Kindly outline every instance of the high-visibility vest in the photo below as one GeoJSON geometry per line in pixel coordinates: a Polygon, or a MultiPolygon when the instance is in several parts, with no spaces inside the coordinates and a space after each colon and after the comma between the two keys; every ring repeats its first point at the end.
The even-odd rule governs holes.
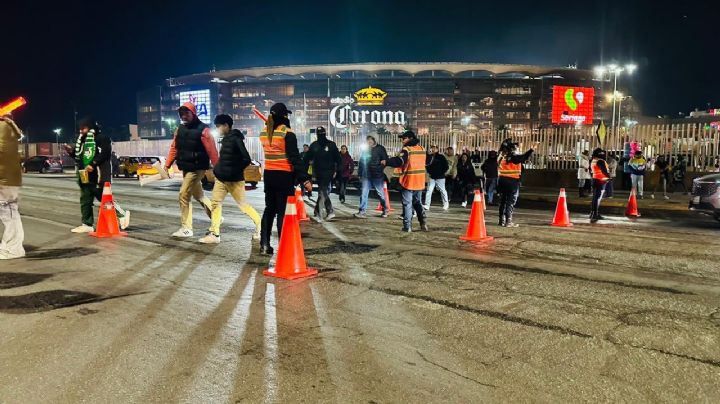
{"type": "Polygon", "coordinates": [[[269,138],[265,129],[261,132],[260,139],[263,148],[265,159],[265,170],[293,172],[293,168],[287,157],[286,150],[285,137],[288,130],[285,125],[281,125],[273,131],[272,142],[269,138]]]}
{"type": "Polygon", "coordinates": [[[408,158],[403,167],[402,168],[402,172],[399,180],[402,187],[408,190],[415,191],[423,190],[425,186],[426,170],[425,166],[426,158],[426,152],[422,146],[417,145],[415,146],[407,146],[402,149],[408,153],[408,158]]]}
{"type": "MultiPolygon", "coordinates": [[[[603,181],[608,181],[609,177],[602,171],[598,164],[599,161],[605,161],[603,160],[598,158],[594,158],[591,163],[591,168],[593,179],[603,181]]],[[[607,164],[606,162],[606,166],[607,168],[607,164]]]]}
{"type": "Polygon", "coordinates": [[[508,161],[504,156],[500,161],[498,169],[499,177],[503,177],[516,179],[520,179],[521,174],[522,170],[522,163],[513,163],[508,161]]]}

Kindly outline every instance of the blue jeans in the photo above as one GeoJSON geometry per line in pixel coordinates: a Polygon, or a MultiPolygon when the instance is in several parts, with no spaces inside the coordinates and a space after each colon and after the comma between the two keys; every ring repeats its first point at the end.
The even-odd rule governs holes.
{"type": "Polygon", "coordinates": [[[520,182],[517,180],[513,180],[503,179],[499,188],[499,195],[500,199],[499,208],[500,223],[512,223],[512,218],[515,204],[518,198],[520,189],[520,182]]]}
{"type": "Polygon", "coordinates": [[[486,180],[486,184],[487,202],[492,205],[494,198],[494,194],[496,190],[497,186],[498,178],[496,177],[494,178],[487,178],[486,180]]]}
{"type": "Polygon", "coordinates": [[[364,213],[367,211],[368,199],[371,187],[375,190],[380,200],[380,203],[383,208],[383,212],[387,212],[387,205],[385,200],[384,187],[384,178],[362,178],[362,185],[360,203],[359,208],[359,212],[364,213]]]}
{"type": "Polygon", "coordinates": [[[401,190],[403,210],[403,225],[404,229],[411,229],[413,214],[413,209],[417,214],[418,219],[421,224],[425,223],[425,214],[422,202],[422,190],[414,191],[403,189],[401,190]]]}

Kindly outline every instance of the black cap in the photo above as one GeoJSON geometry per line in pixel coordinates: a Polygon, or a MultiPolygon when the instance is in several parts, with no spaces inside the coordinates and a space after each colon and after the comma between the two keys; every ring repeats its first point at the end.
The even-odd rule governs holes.
{"type": "Polygon", "coordinates": [[[276,116],[286,116],[293,113],[291,112],[293,111],[288,110],[285,104],[283,103],[276,103],[271,107],[270,112],[272,114],[276,116]]]}
{"type": "Polygon", "coordinates": [[[327,133],[325,128],[322,126],[320,126],[316,128],[316,134],[322,136],[326,136],[327,133]]]}
{"type": "Polygon", "coordinates": [[[398,136],[398,138],[417,138],[415,133],[413,131],[409,130],[405,130],[403,133],[398,136]]]}

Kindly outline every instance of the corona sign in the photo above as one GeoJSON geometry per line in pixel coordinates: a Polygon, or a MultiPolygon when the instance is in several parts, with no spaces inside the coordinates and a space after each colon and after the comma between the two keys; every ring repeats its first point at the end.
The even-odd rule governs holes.
{"type": "Polygon", "coordinates": [[[556,85],[553,89],[552,118],[552,123],[556,124],[591,125],[593,121],[594,105],[594,88],[560,86],[556,85]]]}
{"type": "Polygon", "coordinates": [[[361,106],[376,107],[384,105],[384,101],[388,94],[383,90],[369,86],[353,93],[354,100],[347,96],[343,98],[336,97],[331,99],[331,103],[340,105],[334,106],[330,111],[330,122],[332,126],[338,129],[343,129],[348,127],[348,125],[363,125],[367,124],[380,125],[406,125],[406,116],[404,111],[385,111],[370,109],[355,110],[352,106],[361,106]]]}

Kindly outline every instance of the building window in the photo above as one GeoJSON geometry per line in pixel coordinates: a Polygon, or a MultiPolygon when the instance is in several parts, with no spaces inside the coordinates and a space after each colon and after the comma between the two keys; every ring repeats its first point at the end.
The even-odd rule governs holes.
{"type": "Polygon", "coordinates": [[[530,87],[501,87],[495,89],[495,92],[499,94],[508,95],[531,95],[531,91],[530,87]]]}

